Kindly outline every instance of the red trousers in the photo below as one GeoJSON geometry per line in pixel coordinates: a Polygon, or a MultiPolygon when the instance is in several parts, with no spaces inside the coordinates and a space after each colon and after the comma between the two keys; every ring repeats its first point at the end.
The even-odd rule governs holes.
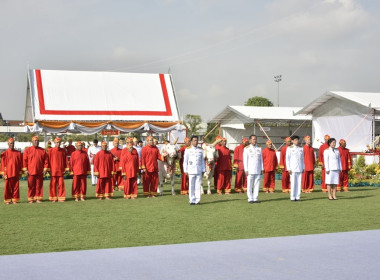
{"type": "Polygon", "coordinates": [[[98,178],[96,188],[96,196],[97,198],[108,197],[113,196],[112,179],[110,178],[98,178]]]}
{"type": "Polygon", "coordinates": [[[8,203],[11,202],[19,202],[20,197],[19,192],[19,177],[11,177],[13,178],[9,178],[5,179],[4,194],[4,202],[8,203]]]}
{"type": "Polygon", "coordinates": [[[275,188],[275,171],[272,171],[268,172],[264,172],[264,178],[263,191],[268,191],[273,192],[275,188]]]}
{"type": "Polygon", "coordinates": [[[28,178],[28,201],[42,200],[43,198],[43,176],[42,174],[40,175],[29,175],[28,178]]]}
{"type": "Polygon", "coordinates": [[[157,194],[157,189],[159,181],[158,174],[158,172],[144,172],[143,175],[143,192],[144,196],[150,196],[148,195],[156,196],[157,194]]]}
{"type": "Polygon", "coordinates": [[[188,193],[188,188],[189,180],[188,175],[185,174],[187,173],[182,173],[181,176],[181,189],[180,193],[183,195],[187,195],[188,193]]]}
{"type": "Polygon", "coordinates": [[[235,192],[242,192],[243,190],[246,191],[247,189],[247,179],[244,170],[240,170],[240,169],[236,172],[235,183],[235,192]]]}
{"type": "Polygon", "coordinates": [[[339,192],[342,188],[344,191],[348,191],[348,186],[349,180],[348,176],[349,170],[342,170],[340,174],[340,178],[339,183],[337,187],[337,189],[339,192]]]}
{"type": "Polygon", "coordinates": [[[290,176],[288,172],[283,170],[282,173],[282,191],[283,193],[287,193],[290,192],[290,176]]]}
{"type": "Polygon", "coordinates": [[[327,192],[327,185],[325,183],[325,169],[323,168],[321,172],[321,186],[322,192],[327,192]]]}
{"type": "Polygon", "coordinates": [[[57,200],[61,201],[65,201],[65,192],[64,177],[62,176],[51,176],[50,186],[49,193],[49,200],[53,201],[57,201],[57,200]],[[57,184],[58,186],[58,197],[57,194],[57,184]]]}
{"type": "Polygon", "coordinates": [[[86,197],[87,185],[87,175],[85,174],[81,175],[75,175],[73,176],[72,189],[72,197],[75,198],[80,198],[78,197],[84,198],[86,197]]]}
{"type": "Polygon", "coordinates": [[[314,190],[314,172],[313,170],[311,171],[304,171],[303,175],[302,176],[302,190],[303,192],[310,191],[310,192],[314,190]]]}
{"type": "Polygon", "coordinates": [[[124,198],[128,198],[126,199],[133,198],[137,198],[138,191],[137,182],[137,177],[132,177],[134,178],[126,178],[124,181],[124,198]]]}
{"type": "Polygon", "coordinates": [[[223,170],[218,172],[217,192],[217,193],[221,194],[224,188],[225,193],[230,193],[231,191],[231,174],[232,176],[231,170],[223,170]]]}
{"type": "Polygon", "coordinates": [[[114,175],[113,173],[112,180],[112,185],[115,190],[116,188],[116,187],[120,190],[124,188],[123,183],[123,178],[121,174],[121,171],[117,171],[114,175]]]}

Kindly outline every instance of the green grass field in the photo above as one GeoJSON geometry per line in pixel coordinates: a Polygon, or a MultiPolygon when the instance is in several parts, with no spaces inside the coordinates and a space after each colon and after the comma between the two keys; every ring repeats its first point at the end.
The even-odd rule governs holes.
{"type": "MultiPolygon", "coordinates": [[[[290,202],[288,194],[281,193],[280,181],[277,181],[276,194],[259,193],[260,204],[249,204],[245,194],[217,195],[202,195],[201,206],[189,206],[187,196],[180,195],[170,196],[169,184],[165,184],[165,196],[155,198],[142,198],[140,185],[138,200],[124,200],[121,192],[117,192],[111,201],[99,201],[94,198],[95,188],[90,186],[87,193],[88,197],[86,202],[75,202],[70,198],[64,203],[53,203],[46,201],[42,204],[27,204],[27,183],[21,180],[21,203],[16,205],[0,205],[0,255],[92,249],[124,247],[239,239],[296,235],[380,229],[380,188],[368,187],[354,188],[348,193],[338,193],[338,201],[329,201],[326,194],[322,193],[318,185],[313,194],[302,194],[300,202],[290,202]]],[[[67,197],[71,197],[71,180],[65,180],[67,197]]],[[[44,181],[44,194],[47,199],[49,181],[44,181]]],[[[1,181],[0,191],[3,195],[3,181],[1,181]]],[[[177,192],[179,188],[179,180],[177,179],[177,192]]]]}

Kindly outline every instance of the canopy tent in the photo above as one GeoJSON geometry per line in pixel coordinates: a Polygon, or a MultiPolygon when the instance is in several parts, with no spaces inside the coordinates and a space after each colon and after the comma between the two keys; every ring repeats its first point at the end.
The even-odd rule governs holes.
{"type": "Polygon", "coordinates": [[[227,106],[227,107],[208,122],[215,123],[220,123],[221,135],[227,139],[227,143],[230,143],[229,147],[232,148],[240,143],[242,138],[254,134],[258,136],[258,143],[261,144],[265,143],[267,139],[267,135],[269,136],[277,148],[284,142],[284,138],[296,132],[296,134],[302,137],[311,133],[311,127],[310,129],[311,120],[311,116],[294,116],[294,113],[302,108],[298,107],[270,107],[248,106],[227,106]]]}
{"type": "Polygon", "coordinates": [[[168,132],[174,129],[182,130],[182,126],[179,121],[179,114],[171,74],[151,74],[107,72],[71,71],[31,69],[28,74],[28,82],[25,113],[26,132],[49,132],[56,133],[63,132],[93,134],[105,129],[109,130],[114,129],[124,132],[143,131],[151,131],[159,133],[168,132]]]}
{"type": "Polygon", "coordinates": [[[348,147],[352,152],[361,152],[368,149],[366,145],[371,145],[374,140],[375,134],[375,121],[379,119],[380,107],[380,93],[356,92],[346,92],[328,91],[318,98],[297,112],[296,115],[312,115],[313,133],[313,147],[318,149],[327,133],[338,140],[345,139],[348,147]]]}

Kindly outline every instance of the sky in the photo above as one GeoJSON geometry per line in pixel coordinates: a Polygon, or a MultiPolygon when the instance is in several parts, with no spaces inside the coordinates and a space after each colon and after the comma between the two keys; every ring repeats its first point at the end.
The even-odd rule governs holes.
{"type": "Polygon", "coordinates": [[[0,0],[0,112],[5,120],[20,120],[24,118],[28,68],[59,70],[107,71],[145,73],[172,73],[181,118],[188,114],[200,115],[205,123],[209,121],[228,105],[243,105],[248,98],[255,96],[266,97],[277,106],[278,85],[274,80],[274,76],[283,75],[279,86],[280,106],[303,107],[329,90],[342,91],[380,92],[380,0],[275,0],[271,1],[237,0],[143,0],[139,1],[125,0],[0,0]]]}

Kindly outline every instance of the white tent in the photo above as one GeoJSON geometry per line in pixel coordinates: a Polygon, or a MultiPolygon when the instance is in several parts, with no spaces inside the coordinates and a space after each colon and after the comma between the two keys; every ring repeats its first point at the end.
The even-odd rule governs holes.
{"type": "Polygon", "coordinates": [[[218,114],[211,120],[208,122],[215,123],[220,123],[221,131],[221,136],[226,137],[230,149],[241,143],[242,138],[254,134],[258,136],[258,143],[261,144],[265,143],[267,139],[267,135],[269,136],[277,148],[283,144],[285,138],[295,132],[301,137],[311,134],[311,116],[295,116],[294,112],[299,111],[302,107],[270,107],[248,106],[227,106],[223,111],[218,114]]]}
{"type": "Polygon", "coordinates": [[[174,129],[182,130],[179,120],[179,114],[171,74],[152,74],[105,72],[71,71],[50,70],[30,69],[28,75],[28,83],[25,114],[26,132],[64,132],[93,134],[105,129],[109,130],[114,129],[124,132],[141,131],[168,132],[174,129]]]}
{"type": "Polygon", "coordinates": [[[367,149],[367,145],[371,146],[375,135],[375,121],[378,117],[380,112],[380,93],[356,92],[346,92],[328,91],[318,98],[297,112],[296,115],[312,115],[313,131],[313,147],[318,149],[326,134],[336,138],[338,142],[341,139],[345,139],[347,143],[347,147],[353,152],[361,152],[367,149]]]}

